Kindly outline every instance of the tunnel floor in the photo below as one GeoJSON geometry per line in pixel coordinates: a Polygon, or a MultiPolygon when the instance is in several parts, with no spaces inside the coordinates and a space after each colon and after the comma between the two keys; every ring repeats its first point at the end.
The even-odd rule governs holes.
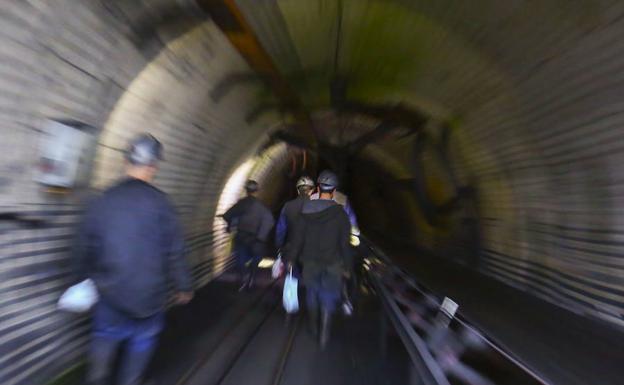
{"type": "Polygon", "coordinates": [[[404,248],[386,246],[386,252],[415,276],[417,280],[439,295],[449,296],[459,304],[461,312],[490,338],[505,348],[538,373],[556,385],[622,385],[624,376],[624,368],[622,364],[622,347],[624,343],[624,332],[604,322],[579,315],[540,299],[448,260],[423,253],[406,252],[404,248]]]}
{"type": "Polygon", "coordinates": [[[285,384],[329,384],[398,384],[407,382],[409,359],[397,338],[391,338],[385,358],[380,354],[379,321],[379,308],[374,296],[363,296],[356,305],[357,311],[353,317],[347,318],[340,315],[335,318],[331,341],[326,351],[321,351],[306,327],[305,314],[298,314],[287,321],[281,305],[281,283],[273,283],[264,271],[256,289],[239,294],[234,276],[228,273],[201,289],[190,305],[173,309],[168,314],[167,327],[161,338],[161,343],[146,376],[150,385],[215,384],[285,384]]]}

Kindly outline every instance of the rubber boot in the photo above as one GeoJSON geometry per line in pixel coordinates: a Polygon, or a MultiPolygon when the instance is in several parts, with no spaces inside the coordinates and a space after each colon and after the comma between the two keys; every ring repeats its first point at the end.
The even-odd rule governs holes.
{"type": "Polygon", "coordinates": [[[248,281],[247,282],[247,290],[251,290],[254,285],[255,277],[256,273],[256,269],[254,268],[252,268],[251,272],[250,272],[248,281]]]}
{"type": "Polygon", "coordinates": [[[318,325],[319,321],[318,317],[318,313],[317,309],[308,309],[308,330],[311,335],[315,338],[317,338],[318,334],[318,325]]]}
{"type": "Polygon", "coordinates": [[[331,313],[325,310],[323,310],[321,314],[321,319],[320,344],[321,350],[325,350],[329,341],[330,336],[331,320],[331,313]]]}
{"type": "Polygon", "coordinates": [[[245,273],[241,274],[241,285],[238,291],[241,292],[246,290],[248,286],[249,280],[249,279],[245,273]]]}

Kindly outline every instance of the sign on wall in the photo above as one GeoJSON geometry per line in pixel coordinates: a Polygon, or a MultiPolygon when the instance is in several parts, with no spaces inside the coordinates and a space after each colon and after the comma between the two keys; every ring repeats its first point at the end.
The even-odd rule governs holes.
{"type": "Polygon", "coordinates": [[[96,142],[96,131],[92,126],[76,121],[49,120],[44,127],[40,147],[40,154],[35,181],[50,187],[72,188],[87,185],[95,152],[96,142]]]}

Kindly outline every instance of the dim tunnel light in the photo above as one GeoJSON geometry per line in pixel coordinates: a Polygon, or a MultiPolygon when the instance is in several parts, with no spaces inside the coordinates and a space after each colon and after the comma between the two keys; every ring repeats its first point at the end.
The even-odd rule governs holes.
{"type": "Polygon", "coordinates": [[[263,269],[267,269],[272,267],[276,259],[265,257],[259,263],[258,267],[263,269]]]}

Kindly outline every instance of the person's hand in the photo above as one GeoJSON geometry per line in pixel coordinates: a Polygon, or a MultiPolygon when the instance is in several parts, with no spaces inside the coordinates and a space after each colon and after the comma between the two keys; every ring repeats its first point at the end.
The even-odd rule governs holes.
{"type": "Polygon", "coordinates": [[[343,272],[343,277],[346,279],[350,279],[351,277],[351,271],[346,270],[344,271],[343,272]]]}
{"type": "Polygon", "coordinates": [[[194,293],[192,292],[179,292],[174,295],[174,303],[177,305],[185,305],[189,303],[192,299],[194,297],[194,293]]]}

